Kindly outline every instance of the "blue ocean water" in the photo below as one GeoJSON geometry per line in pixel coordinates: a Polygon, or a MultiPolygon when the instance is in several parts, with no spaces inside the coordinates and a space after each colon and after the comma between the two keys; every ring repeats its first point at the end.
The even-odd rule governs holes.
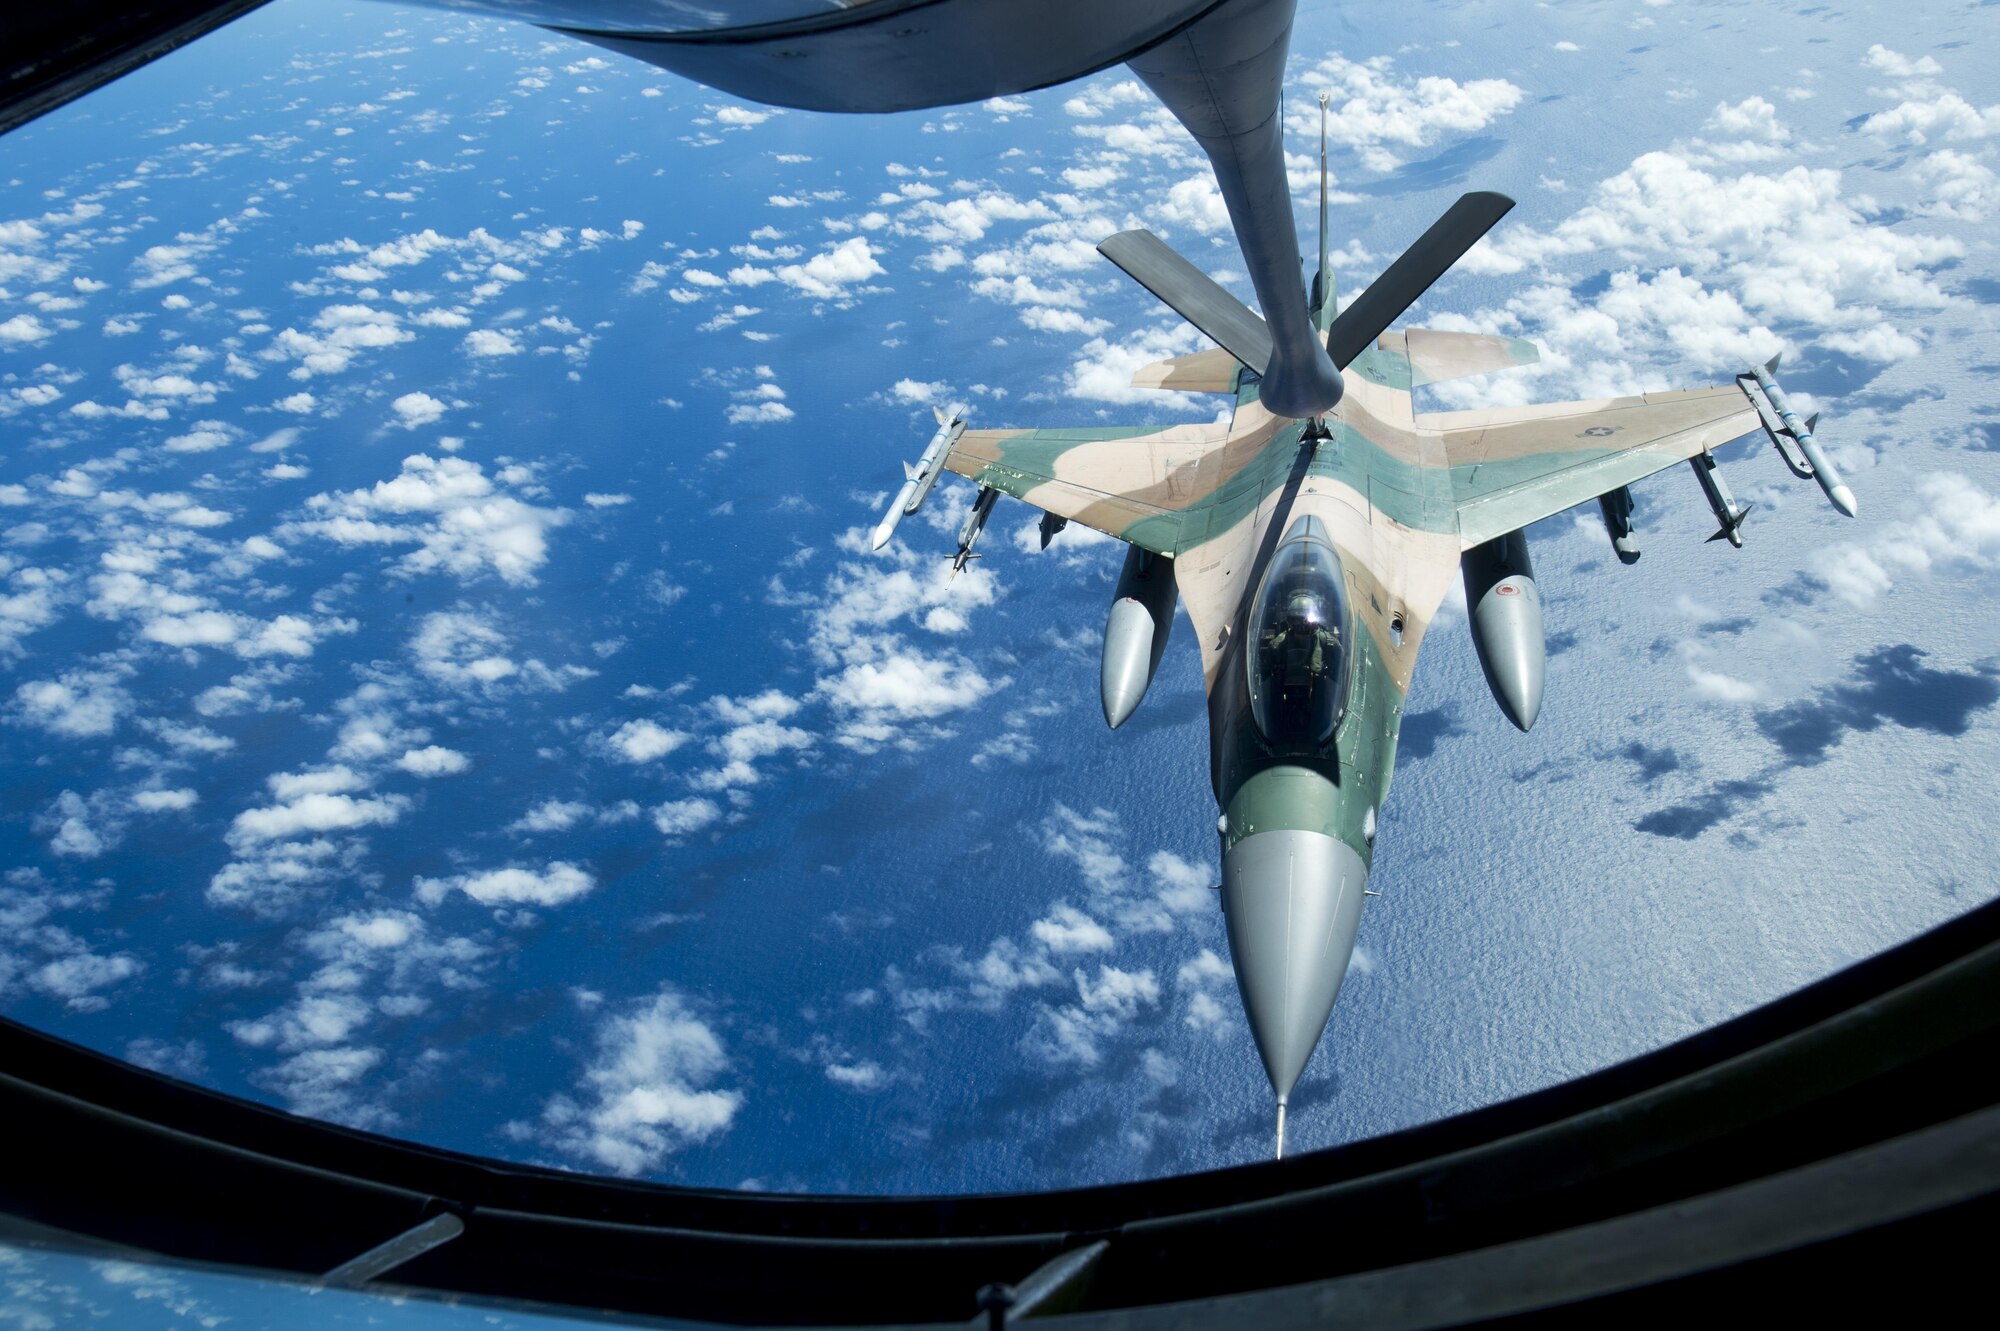
{"type": "MultiPolygon", "coordinates": [[[[1268,1150],[1270,1096],[1237,1006],[1216,906],[1204,705],[1184,635],[1133,722],[1107,733],[1095,697],[1097,640],[1119,552],[1074,530],[1036,554],[1030,511],[1004,500],[971,571],[945,581],[957,487],[876,557],[862,539],[943,401],[964,396],[984,426],[1203,420],[1215,402],[1128,399],[1114,387],[1143,361],[1197,345],[1087,246],[1122,225],[1152,224],[1226,278],[1234,264],[1185,143],[1116,73],[1004,103],[868,120],[767,113],[556,36],[444,13],[284,0],[0,141],[5,632],[3,1001],[7,1015],[230,1092],[459,1149],[706,1185],[908,1193],[1065,1185],[1236,1163],[1268,1150]]],[[[1551,351],[1520,392],[1543,401],[1713,380],[1775,338],[1863,498],[1848,525],[1749,443],[1723,456],[1757,513],[1745,551],[1713,546],[1694,486],[1667,475],[1641,489],[1646,559],[1621,569],[1589,514],[1532,533],[1550,619],[1550,700],[1533,735],[1517,735],[1486,698],[1459,612],[1441,619],[1419,671],[1358,960],[1292,1113],[1300,1147],[1351,1140],[1516,1094],[1679,1038],[1989,898],[1977,830],[1991,809],[1999,651],[1982,579],[1995,562],[1991,401],[1990,144],[1950,118],[1994,68],[1975,24],[1946,13],[1891,51],[1867,15],[1799,14],[1823,77],[1786,99],[1731,7],[1570,14],[1479,4],[1439,7],[1417,34],[1395,5],[1306,6],[1295,42],[1294,132],[1316,86],[1340,88],[1341,281],[1352,293],[1462,188],[1506,188],[1522,201],[1489,257],[1437,288],[1418,316],[1534,336],[1551,351]]]]}

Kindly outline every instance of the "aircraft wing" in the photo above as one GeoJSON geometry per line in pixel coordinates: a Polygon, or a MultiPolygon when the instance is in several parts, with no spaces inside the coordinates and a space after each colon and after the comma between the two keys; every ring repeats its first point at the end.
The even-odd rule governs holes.
{"type": "Polygon", "coordinates": [[[967,430],[955,441],[944,461],[947,469],[1054,514],[1165,556],[1176,553],[1183,511],[1201,497],[1196,483],[1202,460],[1225,443],[1229,427],[1220,423],[1166,428],[1124,427],[1028,430],[967,430]]]}
{"type": "Polygon", "coordinates": [[[1638,480],[1758,428],[1758,416],[1741,389],[1729,386],[1600,400],[1418,415],[1418,431],[1441,437],[1448,458],[1462,547],[1467,549],[1638,480]]]}

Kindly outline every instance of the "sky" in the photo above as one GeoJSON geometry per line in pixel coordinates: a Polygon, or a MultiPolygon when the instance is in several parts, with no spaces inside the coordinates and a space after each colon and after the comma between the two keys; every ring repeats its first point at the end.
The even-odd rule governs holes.
{"type": "MultiPolygon", "coordinates": [[[[527,26],[383,4],[283,0],[0,140],[0,733],[10,777],[0,809],[0,1011],[71,1040],[289,1110],[482,1154],[698,1186],[903,1193],[1065,1186],[1216,1167],[1267,1153],[1271,1101],[1227,967],[1199,670],[1183,624],[1137,717],[1113,734],[1099,717],[1096,653],[1121,551],[1073,525],[1041,553],[1032,510],[1003,500],[974,566],[946,576],[969,488],[949,481],[879,554],[865,539],[944,401],[969,401],[980,426],[1213,420],[1222,399],[1130,389],[1135,368],[1205,344],[1093,252],[1116,229],[1148,225],[1248,298],[1215,184],[1192,141],[1122,71],[989,103],[863,120],[759,108],[527,26]]],[[[1715,4],[1391,4],[1302,5],[1286,99],[1302,237],[1316,216],[1315,95],[1330,91],[1336,271],[1349,299],[1464,189],[1503,189],[1520,204],[1410,315],[1411,324],[1530,337],[1539,365],[1425,391],[1419,410],[1603,396],[1719,382],[1771,355],[1861,501],[1849,522],[1752,438],[1722,452],[1729,482],[1754,508],[1741,552],[1717,543],[1697,486],[1676,470],[1637,488],[1642,561],[1620,566],[1592,507],[1531,529],[1552,654],[1543,716],[1522,736],[1486,696],[1455,594],[1419,664],[1353,972],[1292,1106],[1294,1150],[1351,1141],[1515,1095],[1679,1039],[1970,909],[1995,894],[1983,830],[2000,812],[2000,637],[1987,588],[2000,556],[2000,374],[1996,57],[1977,5],[1855,10],[1715,4]]]]}

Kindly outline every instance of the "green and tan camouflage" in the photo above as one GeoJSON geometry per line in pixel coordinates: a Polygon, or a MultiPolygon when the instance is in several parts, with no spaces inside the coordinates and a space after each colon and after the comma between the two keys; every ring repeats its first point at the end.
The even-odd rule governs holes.
{"type": "MultiPolygon", "coordinates": [[[[1427,631],[1463,563],[1473,638],[1500,707],[1525,731],[1542,704],[1544,643],[1524,528],[1603,495],[1608,526],[1629,514],[1628,484],[1691,457],[1726,537],[1737,542],[1743,514],[1712,470],[1712,449],[1760,426],[1749,388],[1738,384],[1617,399],[1416,415],[1415,388],[1537,362],[1540,350],[1521,338],[1392,327],[1415,300],[1514,206],[1504,194],[1466,193],[1343,310],[1327,259],[1329,184],[1322,99],[1320,267],[1303,301],[1310,356],[1296,348],[1299,308],[1270,281],[1255,284],[1281,317],[1271,324],[1146,230],[1127,230],[1100,241],[1098,251],[1205,334],[1216,348],[1143,367],[1134,386],[1233,395],[1227,421],[1158,428],[966,430],[958,412],[939,413],[940,432],[873,536],[878,548],[917,504],[938,463],[981,487],[959,537],[955,567],[963,567],[999,493],[1043,509],[1045,538],[1054,523],[1076,521],[1132,545],[1107,625],[1101,690],[1108,724],[1120,726],[1151,683],[1179,596],[1197,639],[1207,696],[1225,925],[1244,1010],[1278,1100],[1278,1152],[1282,1154],[1286,1102],[1322,1033],[1351,958],[1412,675],[1427,631]]],[[[1260,254],[1291,233],[1289,215],[1258,210],[1246,195],[1230,216],[1260,254]]]]}
{"type": "Polygon", "coordinates": [[[1282,1101],[1317,1041],[1351,950],[1381,805],[1390,787],[1404,703],[1419,652],[1465,551],[1715,448],[1758,427],[1756,412],[1737,385],[1593,401],[1423,414],[1413,412],[1413,388],[1535,362],[1539,350],[1521,339],[1417,329],[1383,334],[1347,367],[1347,392],[1333,410],[1313,422],[1274,418],[1259,404],[1256,374],[1220,348],[1159,362],[1137,372],[1135,386],[1234,394],[1229,423],[1150,428],[966,430],[945,455],[948,470],[1172,560],[1174,579],[1198,641],[1209,705],[1211,761],[1233,955],[1266,1066],[1282,1101]],[[1336,549],[1352,626],[1344,709],[1331,745],[1308,752],[1275,748],[1252,721],[1244,644],[1258,583],[1278,541],[1312,518],[1336,549]],[[1332,982],[1306,986],[1247,974],[1239,917],[1257,914],[1252,895],[1298,897],[1296,852],[1286,882],[1229,893],[1231,860],[1237,849],[1270,832],[1309,833],[1336,842],[1337,895],[1302,920],[1295,900],[1283,910],[1282,934],[1311,922],[1322,937],[1275,944],[1288,960],[1315,962],[1332,982]]]}

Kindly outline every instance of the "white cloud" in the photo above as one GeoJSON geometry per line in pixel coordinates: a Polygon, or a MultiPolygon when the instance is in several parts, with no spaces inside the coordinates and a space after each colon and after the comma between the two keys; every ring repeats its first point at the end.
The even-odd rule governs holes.
{"type": "Polygon", "coordinates": [[[587,1103],[558,1095],[541,1116],[554,1147],[595,1167],[633,1177],[656,1168],[667,1155],[726,1131],[744,1102],[736,1089],[708,1089],[730,1066],[722,1043],[710,1027],[694,1015],[675,991],[667,990],[630,1011],[606,1020],[599,1030],[597,1056],[584,1075],[587,1103]]]}
{"type": "Polygon", "coordinates": [[[590,805],[579,802],[558,800],[552,798],[537,805],[509,826],[509,830],[528,833],[540,833],[566,831],[591,813],[590,805]]]}
{"type": "Polygon", "coordinates": [[[143,970],[142,964],[129,954],[104,956],[88,952],[80,952],[42,964],[32,973],[29,983],[38,992],[63,1002],[70,1010],[80,1012],[100,1011],[109,1005],[109,999],[99,992],[133,977],[143,970]]]}
{"type": "Polygon", "coordinates": [[[410,805],[406,798],[394,795],[360,799],[350,794],[311,790],[288,797],[280,789],[285,778],[273,778],[273,786],[282,803],[244,810],[233,820],[228,837],[231,845],[243,849],[264,842],[285,841],[305,835],[357,830],[366,827],[388,825],[397,822],[410,805]]]}
{"type": "Polygon", "coordinates": [[[391,405],[404,429],[413,429],[432,423],[441,418],[445,408],[444,403],[424,392],[411,392],[396,398],[391,405]]]}
{"type": "Polygon", "coordinates": [[[1927,476],[1918,484],[1916,499],[1903,519],[1883,525],[1869,540],[1833,546],[1820,552],[1813,561],[1814,571],[1846,602],[1865,609],[1894,588],[1899,578],[1955,571],[1985,574],[2000,566],[2000,500],[1966,477],[1945,473],[1927,476]]]}
{"type": "Polygon", "coordinates": [[[233,440],[237,433],[233,427],[223,422],[215,421],[198,422],[187,433],[170,437],[161,445],[168,452],[193,453],[211,451],[225,446],[233,440]]]}
{"type": "Polygon", "coordinates": [[[345,371],[362,352],[382,349],[412,340],[415,335],[403,326],[399,312],[378,309],[365,304],[353,303],[328,306],[313,318],[310,332],[288,327],[279,334],[265,353],[267,359],[297,361],[291,375],[299,379],[345,371]]]}
{"type": "Polygon", "coordinates": [[[878,252],[862,237],[852,237],[814,256],[802,265],[785,265],[774,270],[778,279],[807,295],[820,299],[836,299],[849,294],[847,289],[885,272],[875,257],[878,252]]]}
{"type": "MultiPolygon", "coordinates": [[[[1400,165],[1400,160],[1386,145],[1417,148],[1432,144],[1443,132],[1466,133],[1478,132],[1519,105],[1525,95],[1521,88],[1503,79],[1478,79],[1463,84],[1445,77],[1398,78],[1391,57],[1380,56],[1358,63],[1334,54],[1319,64],[1306,79],[1310,89],[1329,91],[1332,101],[1326,124],[1329,142],[1356,150],[1370,170],[1387,171],[1400,165]]],[[[1318,111],[1303,97],[1292,105],[1289,130],[1301,142],[1310,142],[1317,135],[1318,111]]]]}
{"type": "Polygon", "coordinates": [[[714,801],[703,798],[690,798],[661,804],[652,811],[653,822],[660,832],[671,837],[685,836],[707,827],[721,818],[721,810],[714,801]]]}
{"type": "Polygon", "coordinates": [[[453,891],[458,891],[485,905],[527,904],[548,907],[564,904],[590,892],[597,885],[594,875],[565,861],[554,861],[540,871],[513,867],[442,878],[417,878],[413,887],[419,899],[432,906],[440,903],[453,891]]]}
{"type": "Polygon", "coordinates": [[[1029,929],[1033,937],[1057,955],[1079,952],[1111,951],[1115,942],[1109,931],[1088,915],[1066,904],[1058,904],[1047,917],[1036,921],[1029,929]]]}
{"type": "Polygon", "coordinates": [[[0,342],[19,345],[37,343],[53,335],[54,331],[41,323],[34,315],[18,314],[0,323],[0,342]]]}
{"type": "Polygon", "coordinates": [[[482,358],[489,358],[519,354],[523,349],[516,334],[508,330],[480,329],[468,333],[463,341],[468,354],[482,358]]]}
{"type": "Polygon", "coordinates": [[[1170,223],[1189,227],[1205,236],[1227,232],[1231,226],[1225,203],[1216,184],[1212,172],[1204,172],[1175,183],[1168,189],[1165,199],[1157,205],[1158,213],[1170,223]]]}
{"type": "Polygon", "coordinates": [[[414,749],[405,752],[396,764],[402,771],[421,777],[433,777],[461,774],[470,768],[470,760],[462,753],[436,744],[414,749]]]}
{"type": "Polygon", "coordinates": [[[401,474],[367,489],[316,495],[307,506],[317,516],[296,528],[346,546],[417,544],[420,548],[402,557],[402,567],[411,573],[446,572],[467,580],[489,570],[515,586],[535,584],[535,572],[547,558],[547,532],[568,520],[565,510],[538,507],[501,492],[475,461],[454,457],[438,459],[420,453],[403,459],[401,474]]]}
{"type": "Polygon", "coordinates": [[[648,719],[636,719],[621,726],[608,737],[607,743],[622,760],[634,763],[648,762],[672,753],[686,742],[689,737],[685,732],[667,729],[648,719]]]}
{"type": "Polygon", "coordinates": [[[129,670],[76,670],[62,673],[57,679],[30,681],[19,686],[15,694],[17,707],[24,720],[61,737],[76,739],[96,738],[112,734],[121,715],[132,706],[132,698],[119,684],[129,670]]]}
{"type": "Polygon", "coordinates": [[[184,234],[178,238],[185,243],[174,245],[153,245],[134,260],[132,266],[140,272],[133,284],[134,288],[143,289],[167,284],[194,276],[196,272],[193,261],[206,253],[209,247],[198,238],[184,234]]]}
{"type": "Polygon", "coordinates": [[[1051,1064],[1093,1067],[1102,1062],[1102,1045],[1159,1000],[1159,986],[1151,970],[1132,972],[1102,964],[1094,981],[1079,969],[1072,974],[1079,1001],[1060,1007],[1042,1007],[1035,1024],[1021,1043],[1024,1051],[1051,1064]]]}

